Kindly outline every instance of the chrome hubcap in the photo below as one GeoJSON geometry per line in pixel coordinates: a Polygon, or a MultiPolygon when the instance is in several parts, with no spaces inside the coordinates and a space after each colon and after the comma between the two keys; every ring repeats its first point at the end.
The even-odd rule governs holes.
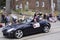
{"type": "Polygon", "coordinates": [[[44,26],[44,31],[47,32],[49,32],[49,29],[47,25],[45,28],[44,26]]]}
{"type": "Polygon", "coordinates": [[[17,30],[19,31],[16,31],[15,35],[17,38],[21,38],[23,36],[23,32],[21,30],[17,30]]]}

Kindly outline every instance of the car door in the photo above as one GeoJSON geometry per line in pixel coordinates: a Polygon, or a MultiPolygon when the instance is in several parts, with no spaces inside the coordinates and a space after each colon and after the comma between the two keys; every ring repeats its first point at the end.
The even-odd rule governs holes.
{"type": "Polygon", "coordinates": [[[30,23],[29,23],[25,25],[24,32],[25,35],[31,34],[35,33],[35,31],[32,24],[30,23]]]}
{"type": "Polygon", "coordinates": [[[40,27],[34,28],[33,25],[35,23],[32,22],[27,24],[26,25],[25,31],[24,29],[26,36],[27,34],[31,34],[35,33],[40,32],[40,27]]]}
{"type": "Polygon", "coordinates": [[[40,32],[41,26],[40,28],[40,23],[38,23],[38,26],[34,28],[34,25],[33,28],[35,32],[35,33],[40,32]]]}
{"type": "Polygon", "coordinates": [[[39,28],[40,27],[34,28],[33,26],[34,22],[29,20],[26,20],[27,23],[23,26],[25,27],[24,32],[26,34],[32,34],[38,32],[39,28]]]}

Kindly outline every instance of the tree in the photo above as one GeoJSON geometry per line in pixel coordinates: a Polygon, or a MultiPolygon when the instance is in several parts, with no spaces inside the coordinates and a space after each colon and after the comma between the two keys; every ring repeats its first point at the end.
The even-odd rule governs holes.
{"type": "Polygon", "coordinates": [[[11,13],[11,8],[10,3],[11,5],[11,0],[6,0],[6,11],[7,13],[11,13]]]}
{"type": "Polygon", "coordinates": [[[0,6],[5,6],[6,0],[0,0],[0,6]]]}

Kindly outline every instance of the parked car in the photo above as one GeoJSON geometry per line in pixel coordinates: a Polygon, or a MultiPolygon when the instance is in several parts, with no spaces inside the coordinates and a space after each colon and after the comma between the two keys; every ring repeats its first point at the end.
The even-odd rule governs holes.
{"type": "Polygon", "coordinates": [[[18,38],[18,39],[23,37],[24,36],[31,34],[38,33],[42,31],[43,32],[48,33],[50,29],[51,26],[49,22],[42,20],[41,20],[38,22],[40,26],[38,27],[33,26],[34,22],[35,21],[31,21],[34,19],[29,18],[27,19],[26,19],[21,23],[19,24],[9,25],[2,29],[4,30],[2,30],[3,36],[8,37],[13,37],[18,38]]]}
{"type": "Polygon", "coordinates": [[[60,13],[57,17],[57,18],[60,22],[60,13]]]}
{"type": "Polygon", "coordinates": [[[0,23],[0,28],[1,28],[5,26],[5,23],[0,23]]]}

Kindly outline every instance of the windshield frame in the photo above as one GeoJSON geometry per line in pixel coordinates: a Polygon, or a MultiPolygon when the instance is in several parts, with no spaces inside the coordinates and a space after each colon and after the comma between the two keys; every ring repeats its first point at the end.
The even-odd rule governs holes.
{"type": "Polygon", "coordinates": [[[20,23],[29,23],[34,19],[30,19],[28,18],[23,21],[20,23]]]}

